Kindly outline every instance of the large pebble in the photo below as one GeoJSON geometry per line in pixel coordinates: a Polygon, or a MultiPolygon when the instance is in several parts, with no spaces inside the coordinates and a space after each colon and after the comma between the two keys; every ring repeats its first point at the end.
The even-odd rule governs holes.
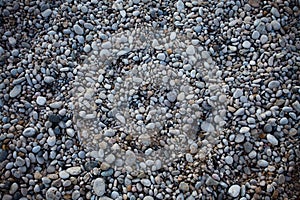
{"type": "Polygon", "coordinates": [[[15,86],[14,86],[12,90],[11,90],[9,94],[11,98],[15,98],[16,97],[21,93],[22,87],[21,85],[17,85],[15,86]]]}
{"type": "Polygon", "coordinates": [[[93,184],[93,189],[96,195],[99,196],[103,196],[105,193],[106,188],[105,181],[103,178],[99,178],[95,179],[95,180],[93,184]]]}
{"type": "Polygon", "coordinates": [[[35,135],[36,134],[36,130],[34,128],[30,127],[29,127],[25,129],[22,134],[26,137],[31,137],[35,135]]]}
{"type": "Polygon", "coordinates": [[[81,27],[77,24],[76,23],[73,27],[74,32],[79,35],[83,35],[84,31],[83,31],[82,27],[81,27]]]}
{"type": "Polygon", "coordinates": [[[271,135],[272,134],[267,134],[267,138],[268,142],[269,142],[273,145],[275,146],[278,145],[278,141],[275,136],[271,135]]]}
{"type": "Polygon", "coordinates": [[[81,167],[77,166],[73,167],[71,167],[66,170],[66,172],[67,172],[71,175],[76,176],[80,174],[81,172],[81,167]]]}
{"type": "Polygon", "coordinates": [[[241,188],[239,185],[233,185],[228,189],[228,193],[231,197],[235,197],[234,198],[239,196],[241,188]]]}
{"type": "Polygon", "coordinates": [[[46,102],[46,98],[42,96],[38,96],[36,100],[37,104],[41,106],[44,106],[46,102]]]}

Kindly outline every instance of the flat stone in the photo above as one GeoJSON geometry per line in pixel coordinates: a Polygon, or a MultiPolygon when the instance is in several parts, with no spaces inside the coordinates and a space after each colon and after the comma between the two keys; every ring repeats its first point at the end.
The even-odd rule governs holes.
{"type": "Polygon", "coordinates": [[[225,160],[225,162],[229,165],[233,164],[233,157],[231,156],[226,156],[224,160],[225,160]]]}
{"type": "Polygon", "coordinates": [[[15,98],[16,97],[21,93],[22,87],[21,85],[15,85],[13,89],[11,90],[9,94],[11,98],[15,98]]]}
{"type": "Polygon", "coordinates": [[[253,144],[247,141],[248,142],[245,142],[243,146],[246,153],[250,153],[251,152],[253,148],[253,144]]]}
{"type": "Polygon", "coordinates": [[[43,18],[47,18],[52,14],[52,10],[50,9],[46,9],[46,10],[41,13],[41,14],[43,18]]]}
{"type": "Polygon", "coordinates": [[[267,137],[266,137],[269,143],[270,143],[275,146],[278,145],[278,141],[276,137],[271,134],[267,134],[267,137]]]}
{"type": "Polygon", "coordinates": [[[255,30],[252,34],[252,36],[251,34],[252,39],[256,40],[257,39],[260,37],[260,33],[259,32],[255,30]]]}
{"type": "Polygon", "coordinates": [[[76,23],[73,27],[74,32],[78,35],[83,35],[84,32],[82,27],[81,27],[77,24],[76,23]]]}
{"type": "Polygon", "coordinates": [[[269,163],[265,160],[261,159],[262,160],[258,160],[258,163],[257,161],[258,166],[263,167],[267,167],[269,163]]]}
{"type": "Polygon", "coordinates": [[[247,49],[249,49],[251,47],[251,43],[248,41],[244,41],[242,44],[243,47],[247,49]]]}
{"type": "Polygon", "coordinates": [[[276,80],[272,80],[274,81],[270,81],[268,84],[268,88],[272,89],[277,88],[280,86],[280,82],[276,80]]]}
{"type": "Polygon", "coordinates": [[[95,180],[93,184],[93,189],[96,195],[99,196],[103,196],[105,193],[106,187],[105,180],[102,178],[99,178],[95,179],[95,180]]]}
{"type": "Polygon", "coordinates": [[[46,99],[46,98],[42,96],[38,96],[36,100],[36,103],[41,106],[44,106],[45,105],[47,100],[46,99]]]}
{"type": "Polygon", "coordinates": [[[141,182],[144,186],[149,187],[151,186],[151,181],[148,179],[142,179],[141,182]]]}
{"type": "Polygon", "coordinates": [[[193,45],[189,45],[186,50],[186,53],[189,55],[194,55],[195,53],[195,47],[193,45]]]}
{"type": "Polygon", "coordinates": [[[166,59],[166,55],[164,53],[160,53],[157,55],[157,59],[163,61],[166,59]]]}
{"type": "Polygon", "coordinates": [[[280,17],[280,14],[277,8],[273,7],[272,7],[270,12],[274,15],[272,16],[276,16],[274,17],[278,18],[280,17]]]}
{"type": "Polygon", "coordinates": [[[181,182],[179,185],[179,189],[184,192],[185,192],[189,191],[189,187],[188,183],[184,182],[181,182]]]}
{"type": "Polygon", "coordinates": [[[238,185],[233,185],[228,189],[228,193],[230,196],[235,198],[239,196],[241,189],[242,188],[238,185]]]}
{"type": "Polygon", "coordinates": [[[70,174],[65,171],[60,171],[59,173],[59,177],[63,179],[68,179],[70,176],[70,174]]]}
{"type": "Polygon", "coordinates": [[[233,97],[237,99],[238,98],[240,98],[243,94],[243,90],[238,88],[237,88],[233,94],[233,97]]]}
{"type": "Polygon", "coordinates": [[[5,161],[8,155],[8,152],[6,150],[0,149],[0,162],[4,161],[4,159],[5,161]]]}
{"type": "Polygon", "coordinates": [[[27,128],[22,132],[23,136],[27,137],[31,137],[35,135],[36,134],[36,130],[34,128],[30,127],[27,128]]]}
{"type": "Polygon", "coordinates": [[[71,175],[76,176],[80,174],[81,172],[81,167],[77,166],[73,167],[71,167],[66,170],[66,172],[67,172],[71,175]]]}
{"type": "Polygon", "coordinates": [[[273,20],[271,23],[271,25],[274,31],[275,30],[276,32],[276,30],[280,30],[281,26],[279,22],[277,20],[273,20]]]}
{"type": "Polygon", "coordinates": [[[241,135],[242,134],[247,133],[251,130],[250,129],[249,127],[242,127],[240,130],[241,135]]]}
{"type": "Polygon", "coordinates": [[[264,35],[261,35],[260,40],[261,44],[265,44],[268,40],[268,36],[264,35]]]}

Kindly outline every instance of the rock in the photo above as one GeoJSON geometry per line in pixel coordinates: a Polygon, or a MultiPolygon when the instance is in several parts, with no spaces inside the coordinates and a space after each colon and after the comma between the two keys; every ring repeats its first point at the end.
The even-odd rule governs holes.
{"type": "Polygon", "coordinates": [[[244,41],[242,44],[243,48],[249,49],[251,47],[251,43],[248,41],[244,41]]]}
{"type": "Polygon", "coordinates": [[[285,117],[284,117],[280,119],[279,124],[281,125],[285,125],[289,123],[288,119],[285,117]]]}
{"type": "Polygon", "coordinates": [[[228,193],[230,196],[235,198],[239,196],[241,188],[239,185],[233,185],[228,189],[228,193]]]}
{"type": "Polygon", "coordinates": [[[260,33],[259,32],[255,30],[254,32],[253,30],[252,36],[251,34],[252,39],[256,40],[257,39],[260,37],[260,33]]]}
{"type": "Polygon", "coordinates": [[[240,130],[241,135],[242,134],[247,133],[251,130],[250,129],[249,127],[242,127],[240,130]]]}
{"type": "Polygon", "coordinates": [[[225,160],[225,162],[229,165],[233,164],[233,157],[231,156],[226,156],[224,160],[225,160]]]}
{"type": "Polygon", "coordinates": [[[27,137],[31,137],[35,135],[36,134],[36,130],[34,128],[30,127],[27,128],[22,132],[23,136],[27,137]]]}
{"type": "Polygon", "coordinates": [[[103,42],[101,45],[102,48],[105,49],[109,49],[113,46],[112,45],[110,41],[105,41],[107,42],[103,42]]]}
{"type": "Polygon", "coordinates": [[[275,146],[278,145],[278,141],[275,136],[271,135],[272,134],[267,134],[267,137],[266,137],[269,143],[270,143],[275,146]]]}
{"type": "Polygon", "coordinates": [[[41,14],[43,18],[47,18],[52,14],[52,10],[50,9],[46,9],[46,10],[41,13],[41,14]]]}
{"type": "Polygon", "coordinates": [[[258,160],[258,163],[257,161],[258,166],[263,167],[267,167],[269,163],[265,160],[261,159],[262,160],[258,160]]]}
{"type": "Polygon", "coordinates": [[[63,170],[64,171],[60,171],[59,173],[59,177],[63,179],[68,179],[70,176],[68,172],[67,174],[67,172],[63,170]]]}
{"type": "Polygon", "coordinates": [[[51,114],[48,116],[48,120],[53,123],[59,123],[61,119],[61,117],[55,114],[51,114]]]}
{"type": "Polygon", "coordinates": [[[273,129],[271,124],[268,123],[264,125],[264,130],[266,133],[270,133],[272,130],[273,129]]]}
{"type": "Polygon", "coordinates": [[[298,112],[300,113],[300,105],[299,101],[296,101],[292,103],[292,107],[298,112]]]}
{"type": "Polygon", "coordinates": [[[9,95],[11,98],[15,98],[16,97],[21,93],[22,87],[21,85],[15,85],[13,89],[10,91],[9,95]]]}
{"type": "Polygon", "coordinates": [[[127,150],[125,154],[125,163],[130,166],[134,165],[136,161],[136,156],[134,152],[129,150],[127,150]]]}
{"type": "Polygon", "coordinates": [[[243,94],[243,90],[238,88],[238,90],[237,88],[233,94],[233,97],[237,99],[238,98],[240,98],[243,94]]]}
{"type": "Polygon", "coordinates": [[[168,93],[167,94],[167,99],[172,103],[176,101],[177,97],[177,96],[176,92],[172,91],[168,93]]]}
{"type": "Polygon", "coordinates": [[[209,186],[215,186],[219,185],[219,182],[211,177],[212,176],[208,176],[206,181],[205,184],[209,186]]]}
{"type": "Polygon", "coordinates": [[[236,116],[240,116],[244,115],[245,111],[245,108],[240,108],[233,114],[236,116]]]}
{"type": "Polygon", "coordinates": [[[101,172],[101,176],[106,177],[112,176],[114,172],[115,171],[111,168],[107,170],[101,172]]]}
{"type": "Polygon", "coordinates": [[[84,166],[85,170],[88,171],[92,170],[94,168],[99,167],[99,162],[95,161],[89,161],[85,163],[84,166]]]}
{"type": "Polygon", "coordinates": [[[154,200],[154,198],[150,196],[146,196],[142,199],[145,200],[154,200]]]}
{"type": "Polygon", "coordinates": [[[73,176],[76,176],[80,174],[81,172],[81,167],[77,166],[73,167],[71,167],[66,170],[66,172],[73,176]]]}
{"type": "Polygon", "coordinates": [[[194,55],[195,53],[195,47],[193,45],[189,45],[186,50],[186,53],[189,55],[194,55]]]}
{"type": "Polygon", "coordinates": [[[95,180],[93,184],[93,189],[96,195],[99,196],[103,196],[105,193],[106,188],[105,181],[103,178],[99,178],[95,179],[95,180]]]}
{"type": "Polygon", "coordinates": [[[76,190],[72,192],[72,200],[75,200],[79,199],[80,195],[80,191],[76,190]]]}
{"type": "Polygon", "coordinates": [[[280,82],[275,80],[271,81],[268,83],[268,88],[272,89],[277,88],[280,86],[280,82]]]}
{"type": "Polygon", "coordinates": [[[151,181],[148,179],[142,179],[141,182],[144,186],[149,187],[151,186],[151,181]]]}
{"type": "Polygon", "coordinates": [[[277,8],[273,7],[272,7],[270,12],[274,15],[272,16],[276,16],[274,17],[278,18],[280,17],[280,14],[277,8]]]}
{"type": "Polygon", "coordinates": [[[237,134],[235,138],[235,142],[238,143],[242,143],[244,141],[245,137],[243,134],[237,134]]]}
{"type": "Polygon", "coordinates": [[[46,102],[46,98],[42,96],[38,96],[36,100],[37,104],[41,106],[44,106],[46,102]]]}
{"type": "Polygon", "coordinates": [[[49,84],[53,83],[55,79],[53,77],[49,76],[45,76],[44,78],[44,82],[48,84],[49,84]]]}
{"type": "Polygon", "coordinates": [[[57,188],[53,187],[51,187],[47,190],[46,195],[46,199],[49,200],[59,200],[61,199],[61,195],[57,188]]]}
{"type": "Polygon", "coordinates": [[[243,146],[244,146],[244,149],[246,153],[250,153],[251,152],[253,148],[253,144],[247,141],[248,142],[245,142],[243,146]]]}
{"type": "Polygon", "coordinates": [[[163,61],[167,58],[166,57],[164,53],[160,53],[157,55],[157,59],[163,61]]]}
{"type": "Polygon", "coordinates": [[[84,32],[82,27],[81,27],[77,24],[76,23],[73,27],[74,32],[78,35],[83,35],[84,32]]]}
{"type": "Polygon", "coordinates": [[[279,22],[277,20],[273,20],[271,23],[271,25],[274,31],[275,30],[276,32],[276,30],[280,30],[281,26],[279,22]]]}
{"type": "Polygon", "coordinates": [[[261,44],[265,44],[268,40],[268,36],[264,35],[261,35],[260,40],[261,44]]]}
{"type": "Polygon", "coordinates": [[[115,156],[113,154],[109,154],[105,159],[105,160],[108,164],[112,164],[115,160],[115,156]]]}
{"type": "Polygon", "coordinates": [[[0,149],[0,162],[4,161],[4,159],[5,161],[8,155],[8,152],[6,150],[0,149]]]}
{"type": "Polygon", "coordinates": [[[56,143],[56,136],[49,136],[47,140],[47,144],[51,147],[55,145],[56,143]]]}
{"type": "Polygon", "coordinates": [[[189,191],[189,187],[188,183],[184,182],[181,182],[179,185],[179,189],[184,192],[188,192],[189,191]]]}

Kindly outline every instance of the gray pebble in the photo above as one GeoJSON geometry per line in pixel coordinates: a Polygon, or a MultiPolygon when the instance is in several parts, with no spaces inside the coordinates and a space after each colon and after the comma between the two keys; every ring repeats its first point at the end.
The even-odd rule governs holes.
{"type": "Polygon", "coordinates": [[[71,175],[76,176],[80,174],[81,172],[81,167],[77,166],[79,167],[76,166],[75,167],[71,167],[66,170],[66,172],[67,172],[71,175]]]}
{"type": "Polygon", "coordinates": [[[242,44],[243,47],[247,49],[249,49],[251,47],[251,43],[248,41],[244,41],[242,44]]]}
{"type": "Polygon", "coordinates": [[[245,142],[243,146],[244,146],[244,149],[246,153],[250,153],[251,152],[253,148],[253,144],[247,141],[248,142],[245,142]]]}
{"type": "Polygon", "coordinates": [[[278,141],[275,136],[271,135],[272,134],[267,134],[267,138],[268,142],[269,142],[273,145],[275,146],[278,145],[278,141]]]}
{"type": "Polygon", "coordinates": [[[262,160],[258,160],[257,165],[258,163],[258,166],[262,167],[266,167],[270,164],[265,160],[261,159],[262,160]]]}
{"type": "Polygon", "coordinates": [[[83,35],[84,31],[83,31],[82,27],[81,27],[77,24],[76,23],[73,27],[74,32],[79,35],[83,35]]]}
{"type": "Polygon", "coordinates": [[[164,61],[166,57],[164,53],[160,53],[157,55],[157,59],[160,59],[158,60],[164,61]]]}
{"type": "Polygon", "coordinates": [[[45,76],[44,78],[44,82],[48,84],[52,84],[50,83],[54,82],[55,79],[53,77],[49,76],[45,76]]]}
{"type": "Polygon", "coordinates": [[[8,156],[8,152],[6,150],[0,149],[0,162],[4,161],[7,157],[8,156]]]}
{"type": "Polygon", "coordinates": [[[38,96],[36,100],[37,104],[41,106],[44,106],[46,102],[47,101],[45,97],[41,96],[38,96]]]}
{"type": "Polygon", "coordinates": [[[50,9],[46,9],[46,10],[41,13],[41,14],[44,18],[48,18],[52,13],[52,10],[50,9]]]}
{"type": "Polygon", "coordinates": [[[274,31],[275,30],[276,32],[276,30],[280,30],[281,26],[279,22],[277,20],[273,20],[271,23],[271,25],[274,31]]]}
{"type": "Polygon", "coordinates": [[[47,144],[51,147],[55,145],[56,143],[56,136],[49,136],[47,140],[47,144]]]}
{"type": "Polygon", "coordinates": [[[193,45],[189,45],[186,50],[186,53],[189,55],[194,55],[195,53],[195,47],[193,45]]]}
{"type": "Polygon", "coordinates": [[[30,127],[26,128],[22,133],[25,137],[31,137],[35,135],[36,134],[36,130],[34,128],[30,127]]]}
{"type": "Polygon", "coordinates": [[[243,94],[243,90],[238,88],[237,88],[233,94],[233,97],[236,98],[240,98],[243,94]]]}
{"type": "Polygon", "coordinates": [[[261,35],[260,40],[261,44],[265,44],[268,40],[268,36],[264,35],[261,35]]]}
{"type": "Polygon", "coordinates": [[[16,166],[21,167],[25,164],[25,160],[23,158],[19,157],[17,157],[15,162],[16,166]]]}
{"type": "Polygon", "coordinates": [[[268,84],[268,88],[272,89],[277,88],[280,86],[280,82],[276,80],[272,80],[274,81],[270,81],[268,84]]]}
{"type": "Polygon", "coordinates": [[[179,189],[184,192],[185,192],[189,191],[189,187],[188,183],[184,182],[181,182],[179,185],[179,189]]]}
{"type": "Polygon", "coordinates": [[[151,181],[148,179],[142,179],[141,182],[144,186],[149,187],[151,186],[151,181]]]}
{"type": "Polygon", "coordinates": [[[93,184],[93,189],[96,195],[99,196],[103,196],[105,194],[106,188],[105,180],[102,178],[99,178],[95,179],[95,180],[93,184]]]}
{"type": "Polygon", "coordinates": [[[243,134],[237,134],[235,138],[235,142],[238,143],[240,143],[244,141],[245,137],[243,134]]]}
{"type": "Polygon", "coordinates": [[[228,193],[230,196],[235,198],[239,196],[241,188],[239,185],[233,185],[228,189],[228,193]]]}
{"type": "Polygon", "coordinates": [[[9,94],[11,98],[15,98],[16,97],[21,93],[22,87],[21,85],[15,85],[13,89],[11,90],[9,94]]]}
{"type": "Polygon", "coordinates": [[[65,171],[60,171],[59,173],[59,177],[63,179],[68,179],[70,177],[69,173],[68,173],[65,171]]]}
{"type": "Polygon", "coordinates": [[[259,32],[255,30],[252,34],[252,36],[251,34],[252,39],[256,40],[257,39],[260,37],[260,33],[259,32]]]}

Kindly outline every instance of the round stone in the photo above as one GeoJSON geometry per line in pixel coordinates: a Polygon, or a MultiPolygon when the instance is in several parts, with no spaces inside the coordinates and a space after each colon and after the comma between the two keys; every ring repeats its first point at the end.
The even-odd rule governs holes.
{"type": "Polygon", "coordinates": [[[38,96],[36,100],[37,104],[41,106],[44,106],[46,102],[46,98],[42,96],[38,96]]]}
{"type": "Polygon", "coordinates": [[[36,134],[36,130],[34,128],[30,127],[27,128],[22,132],[23,136],[27,137],[31,137],[35,135],[36,134]]]}
{"type": "Polygon", "coordinates": [[[225,158],[225,162],[229,165],[233,164],[233,157],[231,156],[226,156],[225,158]]]}
{"type": "Polygon", "coordinates": [[[99,196],[103,196],[105,194],[106,188],[105,180],[102,178],[99,178],[95,179],[95,180],[93,184],[93,189],[96,195],[99,196]]]}
{"type": "Polygon", "coordinates": [[[258,163],[257,161],[258,166],[263,167],[267,167],[269,163],[265,160],[261,159],[262,160],[258,160],[258,163]]]}
{"type": "Polygon", "coordinates": [[[280,30],[281,26],[279,22],[277,20],[273,20],[271,23],[271,25],[273,29],[273,30],[278,31],[276,30],[280,30]]]}
{"type": "Polygon", "coordinates": [[[16,87],[15,85],[9,94],[11,98],[15,98],[16,97],[21,93],[22,87],[21,85],[16,85],[16,87]]]}
{"type": "Polygon", "coordinates": [[[242,44],[243,47],[247,49],[249,49],[251,47],[251,43],[248,41],[244,41],[242,44]]]}
{"type": "Polygon", "coordinates": [[[188,183],[184,182],[181,182],[179,185],[179,189],[184,192],[185,192],[189,191],[189,187],[188,183]]]}
{"type": "Polygon", "coordinates": [[[76,23],[73,27],[74,32],[79,35],[83,35],[84,32],[82,28],[77,24],[76,23]]]}
{"type": "Polygon", "coordinates": [[[252,36],[251,34],[252,39],[256,40],[257,39],[260,37],[260,33],[259,32],[255,30],[252,34],[252,36]]]}
{"type": "Polygon", "coordinates": [[[8,152],[6,150],[0,149],[0,162],[4,161],[7,157],[8,156],[8,152]]]}
{"type": "Polygon", "coordinates": [[[261,44],[265,44],[268,40],[268,36],[264,35],[261,35],[260,40],[261,44]]]}
{"type": "Polygon", "coordinates": [[[195,54],[195,47],[193,45],[189,45],[186,50],[186,52],[188,55],[192,55],[195,54]]]}
{"type": "Polygon", "coordinates": [[[230,196],[235,198],[239,196],[241,188],[239,185],[233,185],[228,189],[228,193],[230,196]]]}
{"type": "Polygon", "coordinates": [[[272,134],[267,134],[267,138],[268,142],[275,146],[278,145],[278,141],[275,136],[271,135],[272,134]]]}

